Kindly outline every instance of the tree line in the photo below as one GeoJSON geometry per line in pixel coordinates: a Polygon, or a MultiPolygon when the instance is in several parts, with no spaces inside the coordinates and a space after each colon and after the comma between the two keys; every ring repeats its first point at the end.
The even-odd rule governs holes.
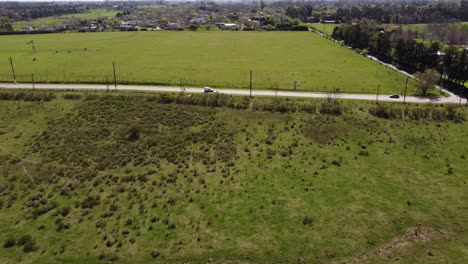
{"type": "Polygon", "coordinates": [[[424,2],[420,3],[416,2],[411,3],[405,2],[364,4],[360,5],[354,5],[347,7],[338,8],[336,12],[337,19],[343,22],[348,22],[357,19],[359,20],[364,18],[373,19],[381,23],[409,24],[416,23],[441,23],[450,22],[454,20],[460,20],[464,21],[468,20],[468,0],[462,0],[459,2],[441,1],[436,3],[432,2],[424,2]]]}
{"type": "Polygon", "coordinates": [[[0,32],[9,32],[13,31],[13,27],[12,24],[7,22],[8,23],[0,23],[0,32]]]}
{"type": "Polygon", "coordinates": [[[423,23],[445,23],[457,21],[468,21],[468,0],[430,2],[432,1],[414,1],[410,2],[406,1],[386,2],[376,1],[351,2],[346,2],[342,1],[332,2],[314,2],[310,1],[296,2],[285,1],[272,3],[272,6],[282,7],[285,11],[286,15],[292,18],[297,18],[303,21],[307,20],[317,22],[321,20],[333,20],[341,22],[351,22],[355,20],[368,19],[372,19],[380,23],[406,24],[423,23]]]}
{"type": "Polygon", "coordinates": [[[428,69],[436,69],[447,80],[460,84],[464,84],[468,79],[468,51],[463,48],[452,46],[445,46],[441,43],[437,41],[429,43],[425,43],[411,39],[405,39],[400,37],[395,31],[387,32],[380,28],[374,26],[364,20],[359,23],[349,24],[345,24],[335,27],[332,36],[335,39],[355,49],[359,49],[380,59],[397,65],[411,72],[422,72],[428,69]]]}

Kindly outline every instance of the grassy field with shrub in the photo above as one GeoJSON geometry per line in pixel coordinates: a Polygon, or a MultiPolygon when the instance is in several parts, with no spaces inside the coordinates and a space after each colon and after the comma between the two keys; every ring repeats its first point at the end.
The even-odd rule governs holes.
{"type": "MultiPolygon", "coordinates": [[[[249,88],[249,71],[253,70],[253,89],[270,89],[293,90],[296,82],[296,89],[300,91],[317,91],[326,92],[338,89],[342,92],[357,93],[376,93],[379,84],[381,94],[403,93],[406,80],[405,76],[311,32],[189,32],[161,31],[159,32],[117,32],[0,36],[0,81],[12,81],[11,69],[8,63],[9,56],[13,59],[18,80],[22,82],[31,82],[33,73],[36,82],[80,83],[106,83],[106,77],[111,83],[113,79],[113,70],[112,61],[116,63],[117,82],[126,83],[200,87],[211,86],[219,88],[249,88]],[[36,53],[32,52],[31,40],[34,40],[36,53]]],[[[415,82],[411,79],[408,94],[415,93],[415,82]]]]}
{"type": "Polygon", "coordinates": [[[359,263],[462,263],[466,257],[467,228],[466,191],[468,146],[466,110],[453,105],[424,105],[325,100],[234,97],[220,94],[202,94],[134,93],[19,91],[0,91],[0,248],[0,263],[186,263],[339,263],[355,261],[359,263]]]}

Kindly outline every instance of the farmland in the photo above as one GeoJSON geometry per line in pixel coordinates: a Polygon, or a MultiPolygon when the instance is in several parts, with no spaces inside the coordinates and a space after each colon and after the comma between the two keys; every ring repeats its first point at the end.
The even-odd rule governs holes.
{"type": "MultiPolygon", "coordinates": [[[[319,36],[310,32],[110,32],[104,33],[32,35],[14,36],[0,36],[0,61],[4,62],[0,67],[0,81],[11,81],[11,74],[7,59],[12,56],[19,81],[31,82],[33,73],[36,82],[68,82],[105,83],[107,78],[112,81],[112,61],[116,62],[117,82],[124,83],[199,86],[209,86],[229,88],[249,88],[249,69],[253,71],[253,89],[275,89],[292,90],[297,80],[296,90],[309,91],[329,91],[338,89],[342,92],[367,93],[375,93],[380,84],[380,93],[403,93],[406,77],[319,36]],[[32,52],[31,40],[34,40],[36,52],[32,52]]],[[[409,95],[415,93],[413,81],[410,81],[409,95]]]]}
{"type": "Polygon", "coordinates": [[[0,97],[0,223],[1,240],[0,263],[98,263],[119,262],[146,263],[152,261],[163,263],[226,263],[230,262],[251,263],[329,263],[341,261],[357,261],[361,263],[462,263],[466,257],[467,202],[466,181],[468,156],[466,110],[454,106],[381,104],[353,102],[232,97],[219,94],[203,95],[92,92],[2,91],[0,97]]]}
{"type": "Polygon", "coordinates": [[[73,21],[80,20],[88,19],[89,20],[101,18],[106,18],[115,17],[117,12],[115,11],[104,9],[93,9],[83,13],[70,14],[52,17],[48,17],[40,18],[28,21],[20,21],[13,23],[13,28],[16,30],[22,30],[23,27],[29,26],[34,27],[39,29],[42,27],[55,27],[61,24],[65,23],[69,23],[73,21]]]}
{"type": "Polygon", "coordinates": [[[317,30],[330,36],[331,36],[335,27],[339,26],[339,24],[323,23],[313,23],[309,25],[311,26],[311,27],[316,29],[317,30]]]}

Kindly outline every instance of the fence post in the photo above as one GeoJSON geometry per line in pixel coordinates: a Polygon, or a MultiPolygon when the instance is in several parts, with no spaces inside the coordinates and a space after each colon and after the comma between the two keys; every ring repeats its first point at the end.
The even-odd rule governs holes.
{"type": "Polygon", "coordinates": [[[250,70],[250,81],[249,85],[250,89],[250,97],[252,97],[252,70],[250,70]]]}
{"type": "Polygon", "coordinates": [[[378,103],[380,88],[380,84],[378,84],[378,86],[376,98],[376,103],[378,103]]]}
{"type": "Polygon", "coordinates": [[[11,57],[9,57],[9,61],[10,63],[13,76],[14,83],[16,84],[16,75],[14,70],[13,61],[11,57]]]}
{"type": "Polygon", "coordinates": [[[114,82],[115,92],[117,89],[116,74],[115,67],[115,62],[113,62],[113,68],[114,82]]]}
{"type": "Polygon", "coordinates": [[[404,105],[406,102],[406,97],[408,85],[409,77],[407,77],[405,88],[404,95],[404,105]]]}

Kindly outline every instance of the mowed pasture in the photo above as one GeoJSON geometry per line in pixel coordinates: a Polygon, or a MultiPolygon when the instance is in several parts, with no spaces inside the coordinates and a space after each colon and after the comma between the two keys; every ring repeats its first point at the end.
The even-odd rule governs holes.
{"type": "Polygon", "coordinates": [[[361,102],[338,102],[322,100],[282,100],[225,96],[221,94],[181,95],[140,93],[28,92],[2,92],[0,96],[0,231],[0,263],[331,263],[463,263],[466,258],[466,229],[467,124],[462,117],[467,111],[452,105],[407,105],[361,102]],[[390,114],[405,111],[406,118],[384,119],[374,115],[386,111],[390,114]]]}
{"type": "MultiPolygon", "coordinates": [[[[33,73],[36,82],[54,82],[105,83],[107,78],[112,82],[113,76],[112,62],[116,63],[117,82],[122,83],[151,84],[180,86],[212,86],[220,88],[249,88],[249,71],[253,70],[253,89],[274,89],[293,90],[295,81],[297,90],[306,91],[330,91],[338,89],[342,92],[365,93],[376,93],[379,85],[381,93],[402,93],[405,85],[405,76],[357,54],[312,32],[165,32],[123,32],[4,36],[0,37],[0,81],[12,81],[12,76],[8,59],[12,56],[19,82],[31,82],[33,73]],[[34,40],[36,52],[32,52],[31,40],[34,40]]],[[[410,81],[409,93],[414,93],[414,82],[410,81]]]]}

